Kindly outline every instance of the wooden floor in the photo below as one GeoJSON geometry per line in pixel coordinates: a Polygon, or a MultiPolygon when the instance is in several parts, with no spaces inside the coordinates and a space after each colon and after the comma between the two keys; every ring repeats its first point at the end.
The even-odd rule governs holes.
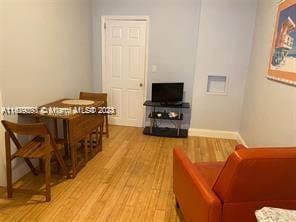
{"type": "MultiPolygon", "coordinates": [[[[145,221],[149,222],[156,221],[182,221],[181,213],[175,207],[174,196],[172,190],[172,149],[176,146],[181,146],[193,161],[218,161],[225,160],[232,151],[237,142],[232,140],[212,139],[193,137],[185,139],[178,139],[144,136],[140,128],[112,126],[110,138],[104,140],[104,151],[91,160],[87,165],[77,176],[74,180],[53,180],[52,201],[48,203],[42,202],[44,197],[16,193],[13,199],[8,200],[4,191],[0,189],[0,221],[101,221],[145,221]]],[[[42,177],[35,177],[29,174],[15,184],[24,188],[42,188],[42,177]]]]}

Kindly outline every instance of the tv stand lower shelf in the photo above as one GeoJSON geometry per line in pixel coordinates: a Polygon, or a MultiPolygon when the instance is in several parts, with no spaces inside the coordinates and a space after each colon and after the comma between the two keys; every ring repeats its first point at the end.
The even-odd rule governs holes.
{"type": "Polygon", "coordinates": [[[148,135],[154,136],[167,137],[181,138],[185,138],[188,137],[188,130],[186,129],[180,129],[164,127],[145,127],[143,131],[143,134],[148,135]]]}

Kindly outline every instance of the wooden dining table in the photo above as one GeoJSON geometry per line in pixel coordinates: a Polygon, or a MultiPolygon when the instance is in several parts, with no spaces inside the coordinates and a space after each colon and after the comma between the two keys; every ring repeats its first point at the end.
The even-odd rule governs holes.
{"type": "MultiPolygon", "coordinates": [[[[58,121],[62,121],[63,125],[63,142],[65,146],[65,151],[69,150],[70,154],[71,166],[70,175],[73,179],[81,168],[83,164],[79,163],[77,159],[77,146],[79,142],[83,140],[87,137],[92,134],[93,131],[98,129],[99,125],[103,122],[102,117],[97,112],[105,103],[102,101],[92,101],[93,103],[89,105],[75,104],[65,104],[65,100],[66,101],[71,99],[62,99],[37,107],[40,111],[36,116],[36,121],[41,121],[42,118],[46,118],[54,121],[54,125],[55,137],[59,139],[58,126],[58,121]],[[65,110],[82,109],[86,109],[87,107],[95,109],[96,113],[83,113],[68,112],[65,110]],[[44,111],[48,110],[54,111],[50,113],[44,111]],[[59,112],[62,110],[66,112],[59,112]]],[[[101,133],[100,138],[101,144],[96,143],[96,149],[101,151],[102,147],[102,135],[101,133]]],[[[91,138],[89,138],[89,146],[93,146],[91,138]]]]}

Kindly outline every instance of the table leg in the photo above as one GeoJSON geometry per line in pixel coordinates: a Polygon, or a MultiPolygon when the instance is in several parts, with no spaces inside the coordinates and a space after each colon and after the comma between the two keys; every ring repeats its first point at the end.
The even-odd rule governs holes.
{"type": "MultiPolygon", "coordinates": [[[[99,139],[99,135],[98,128],[96,128],[95,132],[96,138],[95,142],[96,141],[95,145],[96,143],[96,147],[99,147],[100,143],[99,139]]],[[[100,129],[101,129],[101,128],[100,127],[100,129]]]]}
{"type": "Polygon", "coordinates": [[[103,147],[103,131],[104,125],[100,126],[100,134],[99,138],[100,144],[100,151],[102,151],[103,147]]]}
{"type": "Polygon", "coordinates": [[[76,148],[74,144],[70,144],[71,159],[72,165],[72,178],[75,178],[76,177],[77,169],[77,146],[76,148]]]}
{"type": "Polygon", "coordinates": [[[92,158],[94,156],[94,152],[93,137],[91,132],[89,135],[89,145],[90,151],[92,158]]]}
{"type": "Polygon", "coordinates": [[[71,144],[70,142],[69,135],[70,132],[69,127],[69,122],[67,120],[63,120],[63,127],[65,142],[65,153],[67,157],[70,150],[71,158],[72,178],[75,178],[77,170],[77,147],[76,149],[75,144],[71,144]]]}
{"type": "Polygon", "coordinates": [[[69,133],[68,124],[67,120],[63,120],[63,130],[65,142],[65,156],[68,157],[69,155],[69,147],[70,149],[69,144],[69,133]]]}

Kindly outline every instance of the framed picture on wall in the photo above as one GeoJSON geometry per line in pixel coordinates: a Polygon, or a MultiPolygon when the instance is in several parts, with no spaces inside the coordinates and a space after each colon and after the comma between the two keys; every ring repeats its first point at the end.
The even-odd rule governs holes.
{"type": "Polygon", "coordinates": [[[267,77],[272,79],[290,84],[296,85],[296,0],[286,0],[279,4],[277,16],[272,48],[270,58],[269,68],[267,77]]]}

